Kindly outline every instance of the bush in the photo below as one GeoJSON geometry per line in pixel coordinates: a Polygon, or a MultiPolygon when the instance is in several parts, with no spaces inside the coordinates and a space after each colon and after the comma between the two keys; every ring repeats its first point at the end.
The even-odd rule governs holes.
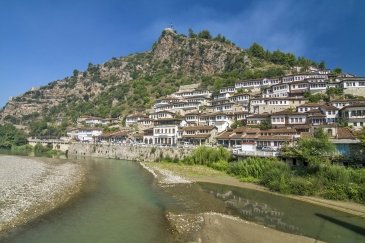
{"type": "Polygon", "coordinates": [[[298,195],[302,195],[309,196],[314,195],[315,189],[312,182],[307,178],[300,177],[296,176],[291,178],[289,183],[290,185],[290,193],[298,195]]]}
{"type": "Polygon", "coordinates": [[[208,166],[216,170],[223,171],[227,171],[228,167],[229,167],[229,163],[227,161],[221,160],[217,162],[215,162],[213,163],[208,166]]]}
{"type": "Polygon", "coordinates": [[[53,149],[46,146],[41,145],[43,144],[38,143],[34,146],[34,153],[37,155],[44,154],[52,150],[53,149]]]}
{"type": "Polygon", "coordinates": [[[33,148],[31,145],[27,145],[17,146],[13,145],[11,148],[11,151],[15,153],[26,154],[30,154],[28,153],[32,152],[33,148]]]}
{"type": "Polygon", "coordinates": [[[192,154],[183,160],[183,163],[190,164],[195,164],[206,165],[210,166],[213,162],[214,163],[221,161],[225,161],[227,162],[231,160],[231,155],[229,151],[224,148],[221,147],[217,148],[212,148],[204,146],[201,146],[193,150],[192,154]]]}

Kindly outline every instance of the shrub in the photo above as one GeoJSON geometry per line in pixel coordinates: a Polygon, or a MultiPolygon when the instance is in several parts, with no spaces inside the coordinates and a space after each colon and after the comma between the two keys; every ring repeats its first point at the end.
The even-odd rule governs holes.
{"type": "Polygon", "coordinates": [[[221,160],[217,162],[215,162],[209,165],[209,167],[210,167],[217,170],[222,171],[227,171],[228,167],[229,167],[229,163],[227,161],[221,160]]]}
{"type": "Polygon", "coordinates": [[[296,176],[291,178],[289,183],[290,185],[290,193],[298,195],[302,195],[309,196],[314,195],[315,189],[312,182],[307,178],[299,177],[296,176]]]}

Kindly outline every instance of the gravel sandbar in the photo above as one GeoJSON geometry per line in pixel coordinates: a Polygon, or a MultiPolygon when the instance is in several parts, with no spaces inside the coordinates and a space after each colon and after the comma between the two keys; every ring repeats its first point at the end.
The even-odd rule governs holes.
{"type": "Polygon", "coordinates": [[[7,156],[0,156],[0,234],[12,229],[20,225],[24,224],[60,206],[66,202],[81,189],[81,186],[85,178],[85,170],[79,165],[68,162],[57,161],[47,162],[34,158],[7,156]]]}

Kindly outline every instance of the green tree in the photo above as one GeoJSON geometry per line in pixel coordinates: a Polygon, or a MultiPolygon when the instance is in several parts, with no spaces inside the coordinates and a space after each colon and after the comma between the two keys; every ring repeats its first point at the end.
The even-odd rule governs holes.
{"type": "Polygon", "coordinates": [[[314,131],[313,137],[305,137],[300,138],[296,145],[293,147],[287,147],[283,148],[283,154],[287,156],[291,156],[303,159],[303,160],[308,162],[310,167],[314,168],[318,168],[319,164],[328,164],[334,158],[336,149],[335,145],[330,141],[328,136],[321,127],[314,131]]]}
{"type": "Polygon", "coordinates": [[[249,50],[248,48],[248,53],[254,57],[261,58],[261,59],[265,59],[266,57],[266,53],[263,47],[262,46],[255,42],[250,46],[249,50]]]}
{"type": "Polygon", "coordinates": [[[204,39],[208,39],[208,40],[212,39],[212,37],[209,31],[207,30],[202,30],[202,31],[198,33],[198,37],[204,39]]]}
{"type": "Polygon", "coordinates": [[[272,124],[271,124],[270,120],[264,120],[260,123],[259,128],[262,130],[267,130],[272,128],[272,124]]]}
{"type": "Polygon", "coordinates": [[[337,68],[333,69],[332,73],[335,75],[340,75],[342,73],[342,69],[340,68],[337,68]]]}
{"type": "Polygon", "coordinates": [[[196,38],[197,36],[191,28],[189,28],[188,31],[188,37],[191,38],[196,38]]]}
{"type": "Polygon", "coordinates": [[[236,120],[232,123],[231,128],[234,129],[235,129],[239,127],[243,126],[243,125],[242,121],[238,120],[236,120]]]}
{"type": "Polygon", "coordinates": [[[326,68],[325,62],[323,61],[322,61],[318,64],[318,68],[321,70],[325,70],[326,68]]]}
{"type": "Polygon", "coordinates": [[[0,125],[0,148],[5,149],[9,149],[13,146],[19,146],[27,144],[26,134],[22,131],[16,128],[14,125],[10,124],[6,124],[4,125],[0,125]]]}
{"type": "Polygon", "coordinates": [[[73,72],[73,76],[76,77],[78,76],[79,72],[76,68],[73,72]]]}

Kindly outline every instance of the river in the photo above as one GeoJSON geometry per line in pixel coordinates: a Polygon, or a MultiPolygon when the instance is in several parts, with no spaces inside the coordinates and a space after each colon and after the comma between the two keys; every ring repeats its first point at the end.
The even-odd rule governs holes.
{"type": "Polygon", "coordinates": [[[307,236],[329,242],[365,242],[365,219],[333,210],[266,193],[226,186],[205,183],[191,184],[183,184],[167,187],[161,187],[157,185],[153,177],[136,162],[101,159],[77,160],[88,168],[88,182],[82,192],[74,199],[61,208],[29,224],[19,228],[0,240],[6,242],[69,242],[175,242],[175,237],[170,228],[165,216],[166,212],[180,213],[185,212],[194,213],[212,211],[238,216],[244,219],[283,231],[307,236]]]}

